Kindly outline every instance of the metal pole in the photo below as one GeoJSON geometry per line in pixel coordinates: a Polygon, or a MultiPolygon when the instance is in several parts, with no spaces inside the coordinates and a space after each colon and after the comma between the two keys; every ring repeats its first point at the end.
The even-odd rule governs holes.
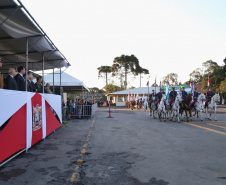
{"type": "Polygon", "coordinates": [[[42,68],[42,79],[43,79],[42,83],[43,89],[43,94],[44,92],[44,66],[45,62],[44,59],[45,61],[44,55],[44,51],[42,54],[43,65],[42,63],[43,70],[42,68]]]}
{"type": "Polygon", "coordinates": [[[55,93],[55,89],[54,78],[55,80],[54,73],[54,67],[53,69],[53,94],[55,93]]]}
{"type": "Polygon", "coordinates": [[[28,89],[27,90],[28,83],[28,39],[26,36],[26,92],[28,89]]]}
{"type": "Polygon", "coordinates": [[[61,88],[61,67],[60,70],[60,95],[62,95],[61,88]]]}

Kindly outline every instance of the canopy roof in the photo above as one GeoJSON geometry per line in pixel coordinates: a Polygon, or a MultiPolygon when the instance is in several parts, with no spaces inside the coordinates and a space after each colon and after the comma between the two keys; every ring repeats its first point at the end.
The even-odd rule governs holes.
{"type": "MultiPolygon", "coordinates": [[[[88,92],[88,89],[83,82],[74,77],[70,75],[65,72],[64,71],[61,75],[61,85],[63,88],[65,93],[66,92],[78,91],[87,90],[88,92]]],[[[54,86],[60,86],[60,70],[54,72],[54,86]]],[[[53,73],[52,73],[44,76],[44,81],[52,86],[53,86],[53,73]]]]}
{"type": "Polygon", "coordinates": [[[66,67],[70,66],[69,62],[57,48],[42,29],[24,6],[19,0],[1,0],[0,3],[0,56],[3,63],[2,70],[8,70],[8,68],[12,67],[16,68],[21,65],[25,66],[26,56],[26,37],[28,40],[28,66],[29,70],[35,71],[42,70],[42,61],[44,53],[45,64],[44,69],[50,69],[57,68],[66,67]]]}

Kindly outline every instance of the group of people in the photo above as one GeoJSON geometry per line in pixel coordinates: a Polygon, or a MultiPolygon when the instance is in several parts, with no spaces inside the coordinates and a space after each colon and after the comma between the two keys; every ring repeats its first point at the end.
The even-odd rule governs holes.
{"type": "MultiPolygon", "coordinates": [[[[5,89],[11,90],[26,91],[26,87],[27,85],[27,90],[28,92],[32,92],[43,93],[43,85],[44,85],[42,77],[40,76],[37,77],[37,82],[35,83],[33,82],[34,78],[33,73],[29,71],[28,74],[28,78],[26,78],[26,70],[24,66],[19,66],[17,70],[18,72],[13,68],[9,68],[7,78],[5,79],[4,88],[5,89]],[[27,83],[26,81],[27,79],[27,83]]],[[[50,89],[50,85],[48,82],[44,88],[44,92],[50,94],[52,94],[52,92],[50,89]]]]}
{"type": "Polygon", "coordinates": [[[83,117],[91,116],[91,109],[94,102],[90,101],[91,100],[84,98],[86,99],[77,99],[71,100],[73,99],[67,99],[66,105],[63,99],[62,102],[62,112],[64,119],[71,120],[72,117],[81,119],[83,117]]]}
{"type": "MultiPolygon", "coordinates": [[[[157,95],[153,89],[152,92],[149,96],[150,104],[151,104],[153,100],[156,100],[156,108],[161,99],[162,99],[162,95],[165,94],[164,89],[160,89],[160,92],[157,93],[157,95]]],[[[212,100],[210,99],[214,96],[214,92],[213,94],[211,87],[209,87],[207,92],[206,95],[205,109],[208,105],[208,103],[212,100]]],[[[174,103],[176,97],[178,93],[175,91],[175,87],[172,87],[172,90],[169,95],[170,101],[170,107],[172,107],[173,101],[174,103]]],[[[199,93],[197,92],[197,88],[194,88],[193,99],[193,101],[191,105],[192,106],[194,107],[198,99],[199,93]]],[[[185,87],[182,87],[181,97],[182,101],[182,106],[184,101],[188,94],[185,90],[185,87]]]]}

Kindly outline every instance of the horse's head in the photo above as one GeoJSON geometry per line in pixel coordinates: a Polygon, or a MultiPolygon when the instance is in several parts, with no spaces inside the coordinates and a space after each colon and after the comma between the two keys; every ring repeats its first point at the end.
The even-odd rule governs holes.
{"type": "Polygon", "coordinates": [[[217,94],[215,94],[212,98],[214,102],[218,102],[219,104],[220,100],[220,96],[218,92],[217,94]]]}
{"type": "Polygon", "coordinates": [[[202,93],[201,93],[198,98],[199,100],[204,101],[206,100],[206,98],[204,94],[202,93]]]}
{"type": "Polygon", "coordinates": [[[193,94],[192,96],[192,94],[188,94],[186,98],[187,100],[191,101],[192,99],[193,94]]]}
{"type": "Polygon", "coordinates": [[[162,96],[162,100],[165,101],[166,101],[166,95],[164,93],[162,96]]]}
{"type": "Polygon", "coordinates": [[[177,101],[181,102],[181,98],[180,94],[177,94],[176,98],[174,99],[177,101]]]}

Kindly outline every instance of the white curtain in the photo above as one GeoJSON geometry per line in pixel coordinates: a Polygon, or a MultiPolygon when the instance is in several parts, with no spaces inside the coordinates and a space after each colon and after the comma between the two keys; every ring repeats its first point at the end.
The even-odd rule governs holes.
{"type": "Polygon", "coordinates": [[[43,139],[45,139],[46,135],[46,113],[45,104],[45,100],[42,96],[42,129],[43,139]]]}

